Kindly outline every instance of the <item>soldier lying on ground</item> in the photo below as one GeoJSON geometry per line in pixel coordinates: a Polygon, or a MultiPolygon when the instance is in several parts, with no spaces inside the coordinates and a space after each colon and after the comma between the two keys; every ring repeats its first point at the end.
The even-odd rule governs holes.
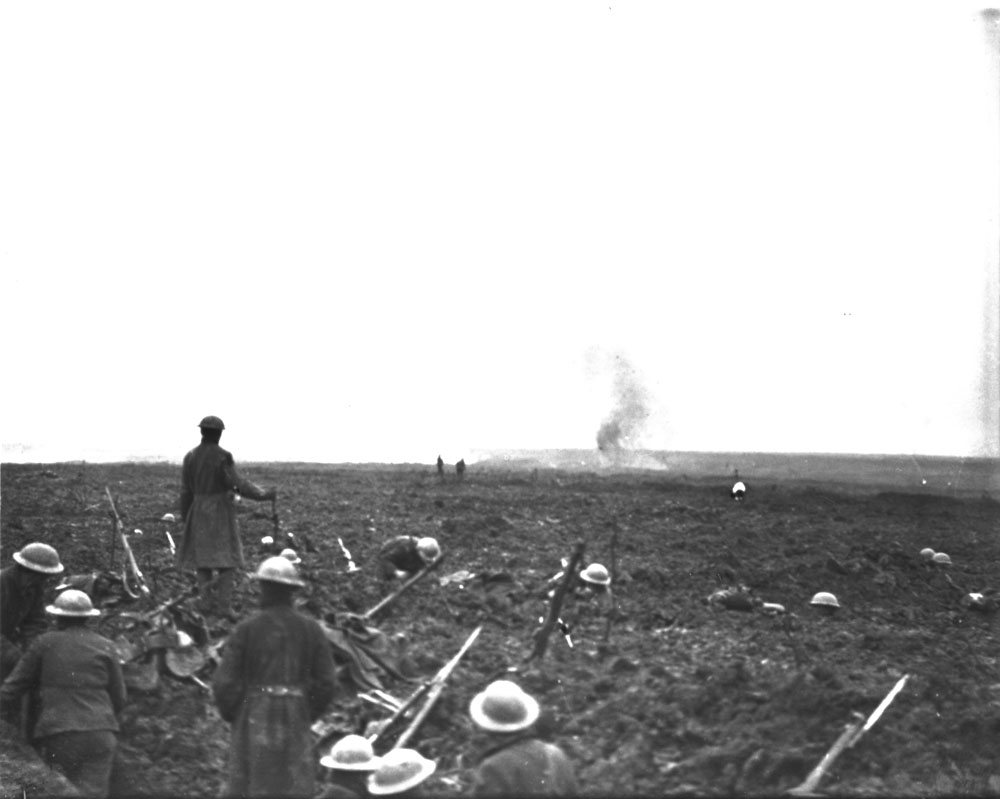
{"type": "Polygon", "coordinates": [[[472,776],[472,794],[476,796],[505,797],[548,796],[577,796],[579,791],[573,767],[565,753],[556,745],[539,740],[533,727],[540,716],[539,703],[512,682],[498,679],[470,702],[469,713],[476,726],[489,734],[489,743],[482,753],[472,776]]]}
{"type": "Polygon", "coordinates": [[[430,537],[419,538],[407,535],[401,535],[388,540],[381,547],[378,556],[378,570],[383,579],[390,580],[395,578],[406,579],[437,559],[440,555],[440,548],[436,540],[430,537]]]}

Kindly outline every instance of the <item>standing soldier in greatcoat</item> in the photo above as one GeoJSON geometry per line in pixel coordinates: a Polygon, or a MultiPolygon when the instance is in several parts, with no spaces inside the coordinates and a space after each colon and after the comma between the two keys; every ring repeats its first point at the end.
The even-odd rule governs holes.
{"type": "Polygon", "coordinates": [[[213,681],[213,694],[222,718],[231,724],[229,796],[312,797],[315,792],[315,761],[311,725],[328,708],[336,689],[335,668],[330,645],[318,622],[294,610],[293,601],[295,590],[304,586],[293,563],[279,555],[262,561],[255,576],[260,588],[260,611],[237,625],[227,642],[213,681]]]}
{"type": "Polygon", "coordinates": [[[275,489],[264,490],[241,476],[236,469],[232,455],[218,444],[225,425],[219,417],[207,416],[199,424],[202,437],[201,444],[185,455],[182,471],[181,509],[185,527],[183,541],[177,553],[177,567],[195,569],[201,593],[199,611],[236,621],[231,604],[236,568],[246,568],[234,502],[235,494],[260,501],[274,500],[278,494],[275,489]]]}

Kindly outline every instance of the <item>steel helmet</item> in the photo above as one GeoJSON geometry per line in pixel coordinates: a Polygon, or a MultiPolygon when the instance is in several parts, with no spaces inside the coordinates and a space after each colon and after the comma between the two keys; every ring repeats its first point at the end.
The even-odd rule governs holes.
{"type": "Polygon", "coordinates": [[[93,608],[90,598],[85,592],[75,589],[66,589],[56,596],[53,604],[46,607],[46,611],[52,615],[63,617],[92,617],[101,615],[101,611],[93,608]]]}
{"type": "Polygon", "coordinates": [[[611,579],[606,568],[602,565],[598,563],[592,563],[584,570],[580,572],[580,578],[584,581],[589,583],[608,586],[611,582],[611,579]]]}
{"type": "Polygon", "coordinates": [[[58,574],[63,572],[64,568],[59,559],[57,551],[47,544],[35,542],[27,545],[13,555],[14,560],[22,566],[36,572],[47,574],[58,574]]]}
{"type": "Polygon", "coordinates": [[[374,754],[372,743],[365,737],[355,734],[350,734],[335,742],[329,753],[320,759],[320,764],[328,768],[351,771],[374,771],[380,766],[382,759],[374,754]]]}
{"type": "Polygon", "coordinates": [[[266,581],[299,587],[304,587],[305,583],[299,578],[296,568],[288,559],[280,556],[274,556],[266,559],[261,563],[253,577],[261,581],[266,581]]]}
{"type": "Polygon", "coordinates": [[[827,592],[818,592],[813,597],[810,602],[811,605],[824,607],[839,608],[840,604],[834,594],[827,592]]]}
{"type": "Polygon", "coordinates": [[[291,548],[286,548],[281,551],[280,556],[285,558],[294,565],[300,564],[302,560],[297,554],[295,550],[291,548]]]}
{"type": "Polygon", "coordinates": [[[174,514],[170,513],[165,513],[161,520],[165,522],[175,522],[176,518],[174,514]]]}
{"type": "Polygon", "coordinates": [[[429,537],[423,537],[417,540],[416,547],[422,559],[426,562],[430,562],[438,558],[440,554],[440,548],[436,539],[429,537]]]}
{"type": "Polygon", "coordinates": [[[920,551],[920,555],[924,560],[929,560],[933,559],[935,555],[935,551],[928,547],[924,548],[920,551]]]}
{"type": "Polygon", "coordinates": [[[482,692],[474,697],[469,706],[470,715],[475,723],[483,729],[496,732],[512,732],[525,729],[533,725],[540,715],[540,709],[537,701],[525,692],[515,683],[505,680],[497,680],[492,683],[482,692]]]}
{"type": "Polygon", "coordinates": [[[225,426],[220,417],[210,415],[203,418],[198,426],[202,429],[224,430],[225,426]]]}
{"type": "Polygon", "coordinates": [[[933,555],[932,560],[935,563],[943,565],[952,565],[952,562],[950,558],[947,554],[942,552],[939,552],[933,555]]]}
{"type": "Polygon", "coordinates": [[[425,758],[413,749],[403,748],[395,748],[382,756],[380,765],[367,779],[368,792],[373,795],[383,795],[399,793],[420,784],[436,770],[436,762],[425,758]]]}

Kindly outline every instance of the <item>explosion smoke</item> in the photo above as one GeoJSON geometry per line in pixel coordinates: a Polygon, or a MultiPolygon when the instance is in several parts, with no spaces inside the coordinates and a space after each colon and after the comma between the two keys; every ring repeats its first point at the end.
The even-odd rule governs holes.
{"type": "Polygon", "coordinates": [[[649,414],[648,405],[648,393],[639,380],[632,365],[622,355],[615,355],[614,360],[614,377],[613,382],[614,404],[609,416],[600,427],[596,435],[597,447],[603,452],[613,451],[617,452],[633,447],[642,433],[649,414]]]}

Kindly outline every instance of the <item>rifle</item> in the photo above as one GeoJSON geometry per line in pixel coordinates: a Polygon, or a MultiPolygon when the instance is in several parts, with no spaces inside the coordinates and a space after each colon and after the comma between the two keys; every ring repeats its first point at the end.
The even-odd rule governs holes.
{"type": "Polygon", "coordinates": [[[383,599],[373,607],[361,615],[361,619],[367,620],[396,600],[404,592],[438,566],[445,559],[442,553],[433,561],[425,566],[419,571],[411,577],[392,593],[383,599]]]}
{"type": "Polygon", "coordinates": [[[585,545],[581,542],[576,544],[575,548],[569,563],[562,574],[562,579],[550,602],[548,613],[541,627],[533,633],[534,643],[533,651],[526,657],[526,662],[543,657],[547,648],[549,636],[554,628],[559,626],[565,636],[569,636],[569,631],[560,618],[560,613],[564,598],[570,586],[577,577],[577,570],[582,559],[585,545]]]}
{"type": "Polygon", "coordinates": [[[425,703],[417,713],[410,725],[399,738],[393,748],[400,748],[405,747],[432,709],[443,690],[445,682],[457,666],[461,659],[475,641],[483,629],[482,624],[472,632],[456,655],[447,663],[441,669],[429,684],[427,696],[425,703]]]}
{"type": "Polygon", "coordinates": [[[815,789],[832,764],[844,749],[852,748],[860,739],[878,720],[895,697],[902,690],[909,676],[905,674],[894,686],[876,709],[868,718],[862,727],[861,720],[865,717],[855,712],[856,720],[847,724],[844,730],[830,749],[802,783],[786,792],[790,796],[816,796],[815,789]]]}
{"type": "MultiPolygon", "coordinates": [[[[142,595],[149,596],[151,592],[137,563],[124,531],[124,526],[109,488],[106,485],[106,494],[110,503],[116,533],[121,540],[127,558],[127,562],[131,569],[142,595]]],[[[129,588],[126,573],[127,568],[123,567],[122,578],[123,585],[127,593],[133,598],[138,598],[139,594],[134,594],[129,588]]]]}

